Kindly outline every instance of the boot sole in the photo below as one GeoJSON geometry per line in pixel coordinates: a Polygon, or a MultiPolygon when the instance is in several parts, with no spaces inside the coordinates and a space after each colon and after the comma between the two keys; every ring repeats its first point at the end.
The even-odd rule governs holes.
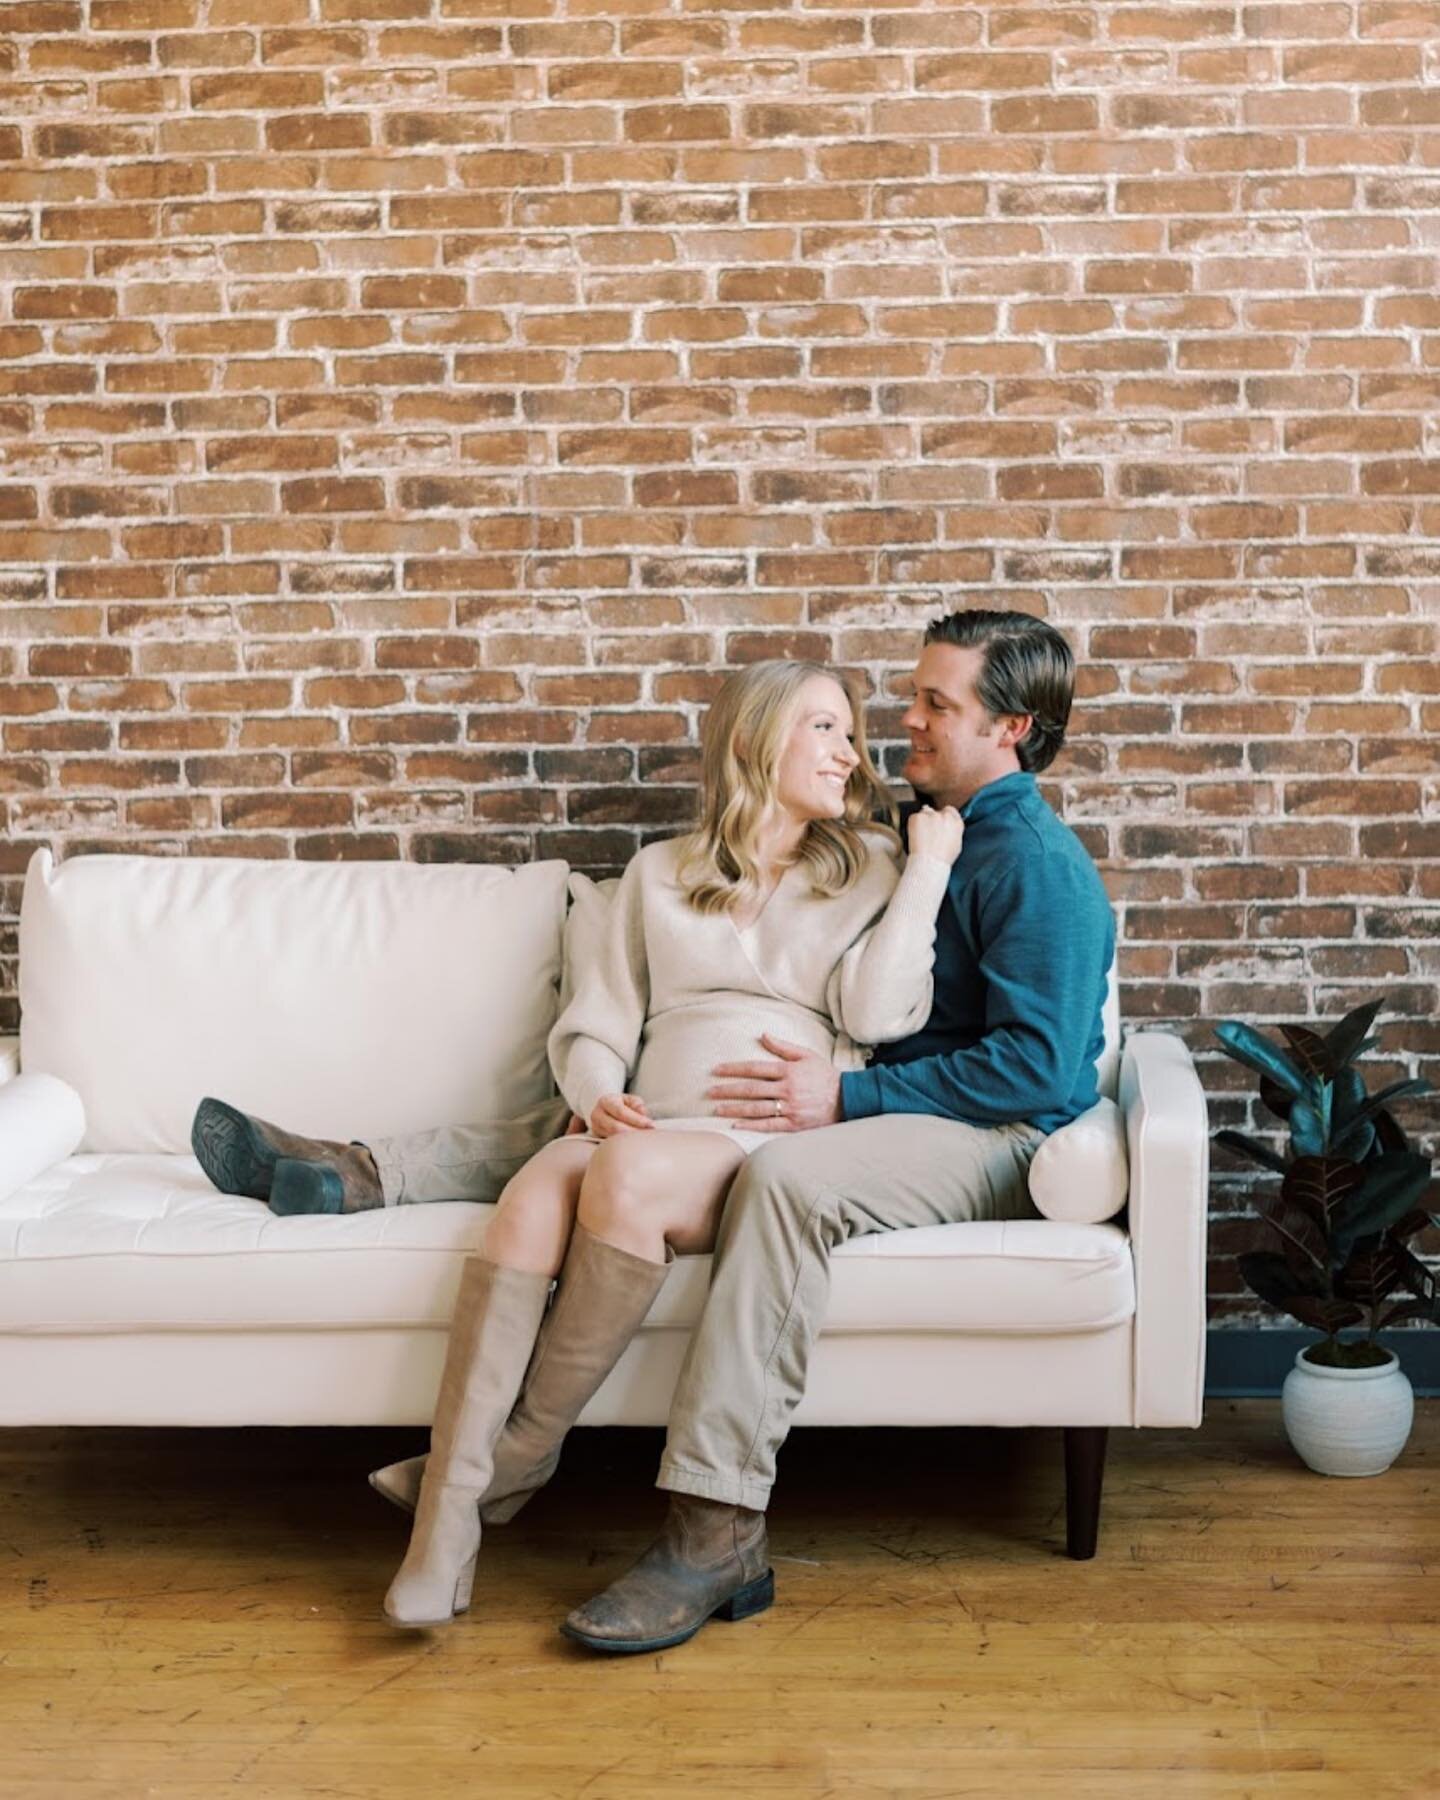
{"type": "Polygon", "coordinates": [[[271,1193],[274,1158],[258,1153],[247,1117],[236,1109],[215,1099],[206,1099],[198,1110],[192,1128],[191,1147],[208,1179],[220,1192],[268,1201],[271,1193]]]}
{"type": "Polygon", "coordinates": [[[689,1641],[712,1619],[735,1622],[767,1610],[774,1602],[774,1569],[769,1569],[760,1577],[740,1589],[692,1626],[680,1633],[640,1640],[617,1640],[588,1635],[564,1621],[558,1628],[567,1638],[593,1651],[614,1655],[647,1653],[675,1647],[689,1641]]]}
{"type": "Polygon", "coordinates": [[[449,1624],[455,1619],[463,1616],[469,1609],[468,1605],[452,1612],[432,1619],[418,1620],[397,1618],[387,1612],[381,1612],[387,1624],[396,1629],[405,1630],[422,1630],[437,1629],[449,1624]]]}

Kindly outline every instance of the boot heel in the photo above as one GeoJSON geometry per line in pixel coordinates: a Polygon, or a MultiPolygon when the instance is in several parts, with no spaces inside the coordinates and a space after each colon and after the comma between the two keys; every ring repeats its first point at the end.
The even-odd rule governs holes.
{"type": "Polygon", "coordinates": [[[713,1616],[731,1622],[739,1621],[769,1608],[774,1602],[774,1576],[773,1569],[740,1589],[718,1608],[713,1616]]]}
{"type": "Polygon", "coordinates": [[[457,1616],[468,1611],[471,1604],[478,1560],[478,1554],[471,1557],[458,1576],[454,1593],[452,1616],[457,1616]]]}
{"type": "Polygon", "coordinates": [[[383,1609],[384,1616],[391,1625],[404,1629],[429,1629],[441,1627],[470,1609],[478,1560],[478,1551],[459,1571],[452,1594],[450,1611],[433,1617],[406,1616],[391,1610],[391,1596],[387,1595],[386,1603],[383,1609]]]}

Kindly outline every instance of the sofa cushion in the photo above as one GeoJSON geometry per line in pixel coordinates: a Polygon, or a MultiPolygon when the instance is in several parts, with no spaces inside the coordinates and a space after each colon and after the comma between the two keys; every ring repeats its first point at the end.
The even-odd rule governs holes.
{"type": "Polygon", "coordinates": [[[1029,1165],[1029,1192],[1036,1207],[1048,1220],[1091,1225],[1112,1218],[1124,1208],[1129,1191],[1129,1167],[1124,1114],[1113,1100],[1103,1097],[1091,1108],[1046,1137],[1029,1165]]]}
{"type": "MultiPolygon", "coordinates": [[[[461,1202],[399,1207],[337,1217],[274,1217],[262,1203],[215,1194],[191,1157],[84,1154],[63,1162],[0,1205],[0,1331],[27,1333],[314,1330],[445,1326],[453,1306],[463,1256],[481,1244],[491,1208],[461,1202]]],[[[1135,1298],[1130,1246],[1115,1226],[1069,1226],[1031,1219],[928,1227],[853,1239],[836,1251],[827,1328],[830,1332],[1044,1334],[1103,1329],[1133,1315],[1135,1298]]],[[[708,1289],[709,1256],[678,1259],[648,1319],[651,1329],[690,1329],[698,1318],[708,1289]]]]}
{"type": "Polygon", "coordinates": [[[563,1010],[573,995],[578,973],[601,955],[607,938],[611,899],[620,882],[617,877],[598,882],[582,872],[574,871],[568,878],[569,905],[563,933],[563,966],[558,1006],[563,1010]]]}
{"type": "Polygon", "coordinates": [[[1119,1007],[1118,977],[1116,965],[1113,959],[1107,972],[1107,987],[1102,1007],[1103,1046],[1096,1064],[1097,1084],[1100,1096],[1117,1099],[1122,1048],[1122,1025],[1119,1007]]]}
{"type": "Polygon", "coordinates": [[[58,1076],[80,1092],[87,1118],[86,1150],[185,1153],[197,1101],[211,1093],[296,1130],[326,1137],[386,1136],[448,1123],[512,1116],[554,1093],[544,1043],[555,1014],[567,869],[554,860],[509,870],[475,865],[327,864],[218,858],[80,856],[57,867],[43,850],[32,859],[22,901],[20,975],[23,1068],[58,1076]]]}

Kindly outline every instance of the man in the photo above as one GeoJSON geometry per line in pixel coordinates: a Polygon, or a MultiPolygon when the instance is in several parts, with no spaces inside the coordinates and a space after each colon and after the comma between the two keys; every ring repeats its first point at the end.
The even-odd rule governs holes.
{"type": "Polygon", "coordinates": [[[1044,1136],[1095,1104],[1102,1006],[1115,935],[1107,896],[1087,851],[1038,795],[1035,779],[1061,748],[1073,698],[1074,661],[1066,643],[1050,625],[1017,612],[972,610],[931,622],[915,674],[915,695],[902,720],[912,743],[904,774],[924,802],[959,808],[966,832],[937,926],[934,1006],[924,1029],[877,1050],[868,1068],[843,1075],[823,1058],[766,1038],[770,1059],[716,1068],[716,1111],[779,1136],[752,1155],[731,1188],[714,1256],[712,1286],[677,1386],[658,1482],[671,1496],[663,1532],[632,1570],[565,1620],[564,1634],[600,1652],[642,1652],[682,1643],[717,1613],[734,1619],[765,1608],[773,1597],[764,1519],[779,1450],[804,1387],[810,1349],[824,1319],[831,1251],[851,1235],[962,1220],[1036,1216],[1026,1188],[1029,1163],[1044,1136]]]}

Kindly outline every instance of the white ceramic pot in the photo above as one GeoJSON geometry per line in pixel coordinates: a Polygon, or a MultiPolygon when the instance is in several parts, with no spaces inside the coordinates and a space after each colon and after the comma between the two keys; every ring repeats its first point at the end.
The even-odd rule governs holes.
{"type": "Polygon", "coordinates": [[[1363,1368],[1336,1368],[1310,1362],[1301,1351],[1282,1388],[1282,1418],[1292,1446],[1310,1468],[1322,1474],[1350,1477],[1370,1476],[1384,1472],[1404,1448],[1413,1423],[1414,1403],[1412,1385],[1391,1351],[1385,1364],[1363,1368]]]}

